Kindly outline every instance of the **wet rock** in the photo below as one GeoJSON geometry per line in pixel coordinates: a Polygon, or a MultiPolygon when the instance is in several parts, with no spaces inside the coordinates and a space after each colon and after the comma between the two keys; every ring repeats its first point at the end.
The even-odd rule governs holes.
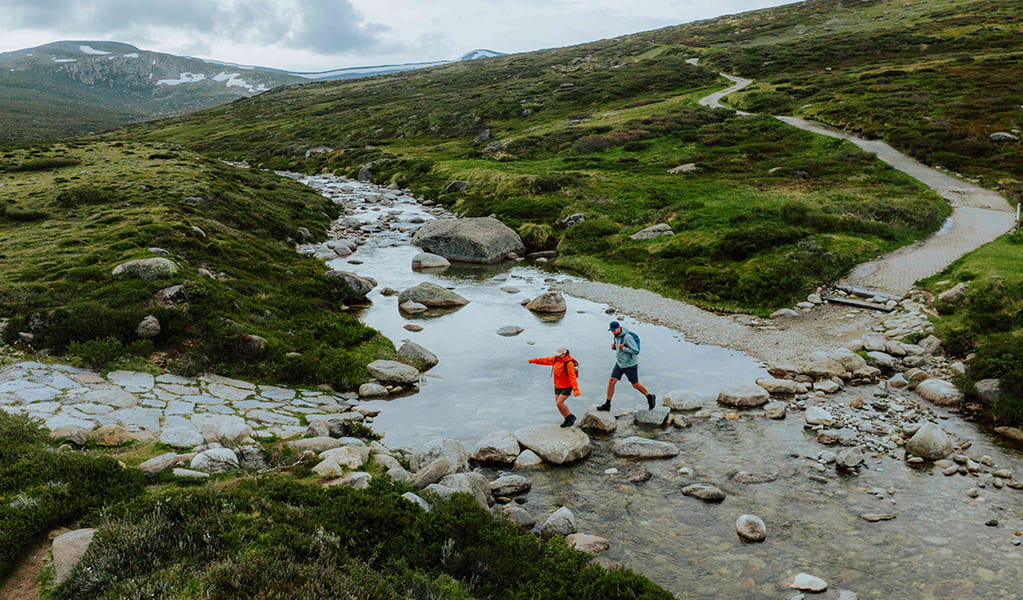
{"type": "Polygon", "coordinates": [[[713,503],[717,503],[723,501],[726,497],[726,493],[713,485],[705,484],[691,484],[682,488],[682,493],[687,496],[695,497],[706,502],[713,503]]]}
{"type": "Polygon", "coordinates": [[[506,326],[497,330],[498,335],[506,337],[512,337],[517,335],[523,332],[523,328],[515,326],[506,326]]]}
{"type": "Polygon", "coordinates": [[[412,262],[412,269],[425,269],[444,268],[449,267],[451,263],[445,257],[434,254],[422,252],[413,257],[412,262]]]}
{"type": "Polygon", "coordinates": [[[577,533],[573,533],[568,535],[565,539],[566,543],[577,550],[594,555],[604,552],[610,547],[610,542],[605,538],[594,535],[577,533]]]}
{"type": "Polygon", "coordinates": [[[925,399],[939,406],[953,406],[959,404],[963,398],[962,392],[951,383],[940,379],[928,379],[919,383],[915,389],[918,394],[925,399]]]}
{"type": "Polygon", "coordinates": [[[822,592],[826,590],[828,586],[824,580],[818,577],[805,573],[798,573],[791,581],[787,587],[794,590],[816,592],[822,592]]]}
{"type": "MultiPolygon", "coordinates": [[[[398,307],[401,312],[409,314],[416,314],[424,312],[428,310],[427,306],[420,303],[409,300],[398,304],[398,307]]],[[[406,324],[406,328],[410,327],[406,324]]]]}
{"type": "Polygon", "coordinates": [[[547,462],[554,464],[567,464],[585,458],[591,451],[590,441],[587,435],[577,428],[562,428],[556,424],[546,424],[528,427],[517,430],[514,434],[521,445],[534,452],[547,462]]]}
{"type": "Polygon", "coordinates": [[[637,410],[635,413],[635,423],[640,425],[655,426],[660,426],[664,425],[670,413],[669,407],[659,407],[648,410],[637,410]]]}
{"type": "Polygon", "coordinates": [[[531,483],[529,479],[519,475],[505,475],[489,483],[491,493],[495,496],[512,496],[527,493],[531,488],[531,483]]]}
{"type": "Polygon", "coordinates": [[[661,458],[667,458],[677,456],[680,452],[677,446],[669,442],[653,440],[636,436],[631,436],[615,442],[613,450],[614,455],[620,457],[648,459],[661,458]]]}
{"type": "Polygon", "coordinates": [[[549,516],[540,529],[544,534],[551,535],[561,535],[566,536],[576,532],[576,523],[574,515],[567,507],[561,507],[549,516]]]}
{"type": "Polygon", "coordinates": [[[745,471],[739,471],[732,475],[732,480],[737,483],[746,485],[772,482],[778,479],[776,475],[768,473],[753,473],[745,471]]]}
{"type": "Polygon", "coordinates": [[[748,408],[760,406],[766,404],[770,399],[769,393],[764,389],[755,385],[740,385],[722,391],[718,394],[717,401],[720,404],[736,408],[748,408]]]}
{"type": "MultiPolygon", "coordinates": [[[[423,330],[423,327],[415,324],[410,323],[404,325],[403,328],[411,332],[418,332],[423,330]]],[[[410,304],[416,304],[415,302],[410,304]]],[[[422,308],[425,310],[425,307],[422,308]]],[[[418,305],[421,306],[423,305],[418,305]]]]}
{"type": "Polygon", "coordinates": [[[888,513],[866,513],[859,516],[864,520],[868,522],[877,522],[891,520],[895,519],[896,515],[888,513]]]}
{"type": "Polygon", "coordinates": [[[358,392],[360,398],[382,398],[387,397],[389,393],[386,387],[377,383],[365,383],[360,386],[358,392]]]}
{"type": "Polygon", "coordinates": [[[787,402],[775,401],[777,402],[770,402],[764,406],[765,411],[768,418],[776,420],[780,420],[785,418],[787,410],[787,402]]]}
{"type": "Polygon", "coordinates": [[[525,305],[527,309],[539,313],[554,314],[566,312],[567,308],[564,298],[560,292],[546,292],[532,300],[525,305]]]}
{"type": "Polygon", "coordinates": [[[516,438],[510,431],[496,431],[479,440],[472,451],[471,458],[481,463],[498,463],[509,464],[514,463],[521,451],[520,446],[516,438]]]}
{"type": "Polygon", "coordinates": [[[663,401],[664,405],[674,410],[683,411],[692,411],[699,410],[705,406],[714,404],[717,399],[717,393],[688,389],[681,389],[677,390],[673,390],[664,395],[663,401]]]}
{"type": "Polygon", "coordinates": [[[752,514],[743,514],[735,521],[735,529],[740,538],[746,541],[755,542],[763,542],[766,538],[766,526],[762,519],[752,514]]]}
{"type": "Polygon", "coordinates": [[[855,469],[864,463],[865,457],[863,450],[860,446],[854,446],[838,453],[836,459],[836,468],[847,471],[855,469]]]}
{"type": "Polygon", "coordinates": [[[755,383],[765,389],[769,394],[776,395],[790,395],[800,393],[801,385],[792,380],[772,378],[758,378],[755,383]]]}
{"type": "Polygon", "coordinates": [[[532,469],[543,467],[545,463],[541,457],[531,450],[526,449],[516,459],[512,467],[517,470],[532,469]]]}
{"type": "Polygon", "coordinates": [[[88,528],[72,531],[55,537],[52,543],[52,553],[53,583],[59,584],[66,580],[73,569],[80,561],[90,545],[96,529],[88,528]]]}
{"type": "Polygon", "coordinates": [[[420,372],[415,368],[400,362],[385,360],[377,360],[367,364],[367,370],[371,376],[380,381],[390,383],[401,385],[406,384],[415,384],[419,382],[420,372]]]}
{"type": "Polygon", "coordinates": [[[397,351],[398,355],[402,357],[411,365],[421,371],[425,371],[437,365],[439,361],[438,357],[432,352],[415,342],[405,341],[397,351]]]}
{"type": "Polygon", "coordinates": [[[398,299],[399,306],[410,301],[429,307],[453,307],[462,306],[470,302],[456,293],[441,286],[430,282],[423,282],[400,293],[398,299]]]}
{"type": "Polygon", "coordinates": [[[646,482],[652,477],[652,473],[640,464],[629,464],[620,469],[616,468],[605,470],[605,474],[608,474],[613,481],[631,484],[638,484],[646,482]]]}
{"type": "Polygon", "coordinates": [[[580,423],[580,428],[588,430],[609,433],[615,431],[617,425],[617,421],[613,415],[609,412],[592,410],[588,410],[584,415],[580,423]]]}
{"type": "Polygon", "coordinates": [[[451,260],[476,263],[495,263],[504,259],[509,253],[524,254],[525,249],[519,236],[511,229],[496,219],[489,217],[449,220],[437,220],[426,224],[415,233],[412,239],[412,244],[451,260]]]}
{"type": "Polygon", "coordinates": [[[374,279],[360,276],[352,272],[332,270],[326,273],[326,276],[333,281],[343,292],[357,297],[364,298],[378,284],[374,279]]]}
{"type": "Polygon", "coordinates": [[[830,412],[819,406],[811,406],[805,412],[804,419],[807,424],[816,425],[821,425],[830,426],[834,421],[834,417],[830,412]]]}
{"type": "Polygon", "coordinates": [[[953,450],[951,442],[948,436],[940,427],[933,423],[925,423],[906,443],[905,448],[908,453],[929,460],[936,460],[943,459],[952,454],[953,450]]]}

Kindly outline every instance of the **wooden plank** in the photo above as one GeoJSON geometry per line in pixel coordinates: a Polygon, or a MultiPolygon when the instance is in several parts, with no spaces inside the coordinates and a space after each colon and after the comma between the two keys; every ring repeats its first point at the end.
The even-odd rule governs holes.
{"type": "Polygon", "coordinates": [[[822,296],[822,299],[829,302],[848,305],[859,308],[863,308],[873,310],[877,310],[885,312],[891,312],[895,308],[883,305],[847,297],[825,295],[827,296],[822,296]]]}

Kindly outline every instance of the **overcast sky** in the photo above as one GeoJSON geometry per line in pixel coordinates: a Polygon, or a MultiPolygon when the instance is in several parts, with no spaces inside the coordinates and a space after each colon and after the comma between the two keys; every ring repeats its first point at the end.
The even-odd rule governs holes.
{"type": "Polygon", "coordinates": [[[147,50],[255,65],[307,71],[333,68],[450,59],[479,47],[509,53],[569,45],[703,19],[788,3],[793,0],[0,0],[0,53],[62,40],[98,40],[126,42],[147,50]]]}

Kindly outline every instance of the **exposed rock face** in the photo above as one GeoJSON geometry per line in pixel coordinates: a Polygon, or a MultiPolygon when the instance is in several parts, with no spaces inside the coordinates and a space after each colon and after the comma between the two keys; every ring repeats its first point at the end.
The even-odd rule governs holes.
{"type": "Polygon", "coordinates": [[[939,379],[927,379],[918,384],[915,390],[922,397],[938,406],[954,406],[960,403],[963,398],[962,392],[954,385],[947,381],[939,379]]]}
{"type": "Polygon", "coordinates": [[[630,436],[616,442],[613,449],[614,456],[625,457],[650,459],[657,458],[667,458],[677,456],[680,452],[677,446],[669,442],[660,441],[634,436],[630,436]]]}
{"type": "Polygon", "coordinates": [[[769,393],[764,389],[758,386],[752,385],[743,385],[727,389],[720,392],[717,398],[717,403],[736,408],[747,408],[760,406],[767,403],[770,399],[769,393]]]}
{"type": "Polygon", "coordinates": [[[63,534],[54,538],[52,547],[54,578],[54,583],[62,583],[85,554],[94,536],[95,529],[81,529],[63,534]]]}
{"type": "Polygon", "coordinates": [[[331,270],[327,272],[326,276],[335,281],[338,286],[345,292],[358,297],[364,297],[378,284],[374,279],[360,276],[352,272],[331,270]]]}
{"type": "Polygon", "coordinates": [[[410,301],[421,304],[427,307],[449,307],[462,306],[470,302],[456,293],[441,286],[428,282],[424,282],[401,292],[398,297],[398,303],[403,304],[410,301]]]}
{"type": "Polygon", "coordinates": [[[514,463],[521,450],[519,443],[515,436],[507,431],[497,431],[486,436],[477,443],[470,457],[478,462],[489,463],[493,462],[507,464],[514,463]]]}
{"type": "Polygon", "coordinates": [[[643,229],[631,235],[629,239],[640,240],[652,239],[657,237],[675,235],[669,224],[658,224],[643,229]]]}
{"type": "Polygon", "coordinates": [[[377,360],[367,364],[367,371],[375,378],[381,381],[402,385],[418,383],[420,374],[416,368],[399,362],[386,360],[377,360]]]}
{"type": "Polygon", "coordinates": [[[952,454],[953,448],[948,436],[940,427],[932,423],[927,423],[920,427],[905,445],[906,451],[911,454],[929,460],[940,460],[952,454]]]}
{"type": "Polygon", "coordinates": [[[440,220],[427,223],[414,234],[411,244],[454,261],[491,264],[504,260],[511,252],[520,255],[524,253],[525,248],[517,233],[496,219],[490,217],[449,220],[440,220]]]}
{"type": "Polygon", "coordinates": [[[560,292],[546,292],[537,297],[526,304],[526,308],[535,312],[544,313],[562,313],[566,312],[567,308],[564,298],[560,292]]]}
{"type": "Polygon", "coordinates": [[[534,452],[548,463],[557,464],[566,464],[574,462],[586,457],[591,451],[590,441],[587,435],[576,428],[562,428],[555,424],[547,424],[528,427],[517,430],[515,435],[521,445],[534,452]]]}
{"type": "Polygon", "coordinates": [[[112,272],[113,276],[125,275],[147,280],[153,280],[171,277],[179,271],[178,265],[174,262],[168,259],[160,257],[141,259],[130,261],[117,265],[112,272]]]}

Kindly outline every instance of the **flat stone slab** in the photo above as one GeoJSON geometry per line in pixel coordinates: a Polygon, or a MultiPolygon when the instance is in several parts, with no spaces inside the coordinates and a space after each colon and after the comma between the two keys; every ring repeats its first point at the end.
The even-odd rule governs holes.
{"type": "Polygon", "coordinates": [[[137,393],[147,392],[153,389],[155,383],[155,379],[153,375],[147,373],[128,371],[112,371],[107,374],[107,379],[112,383],[121,387],[126,391],[137,393]]]}
{"type": "Polygon", "coordinates": [[[636,436],[632,436],[616,441],[613,450],[614,455],[620,457],[649,459],[660,458],[667,458],[676,456],[680,453],[679,448],[672,443],[644,438],[636,436]]]}
{"type": "Polygon", "coordinates": [[[547,424],[528,427],[515,431],[515,435],[521,445],[534,452],[548,463],[557,464],[565,464],[577,461],[588,456],[591,450],[589,437],[577,428],[562,428],[557,424],[547,424]]]}

